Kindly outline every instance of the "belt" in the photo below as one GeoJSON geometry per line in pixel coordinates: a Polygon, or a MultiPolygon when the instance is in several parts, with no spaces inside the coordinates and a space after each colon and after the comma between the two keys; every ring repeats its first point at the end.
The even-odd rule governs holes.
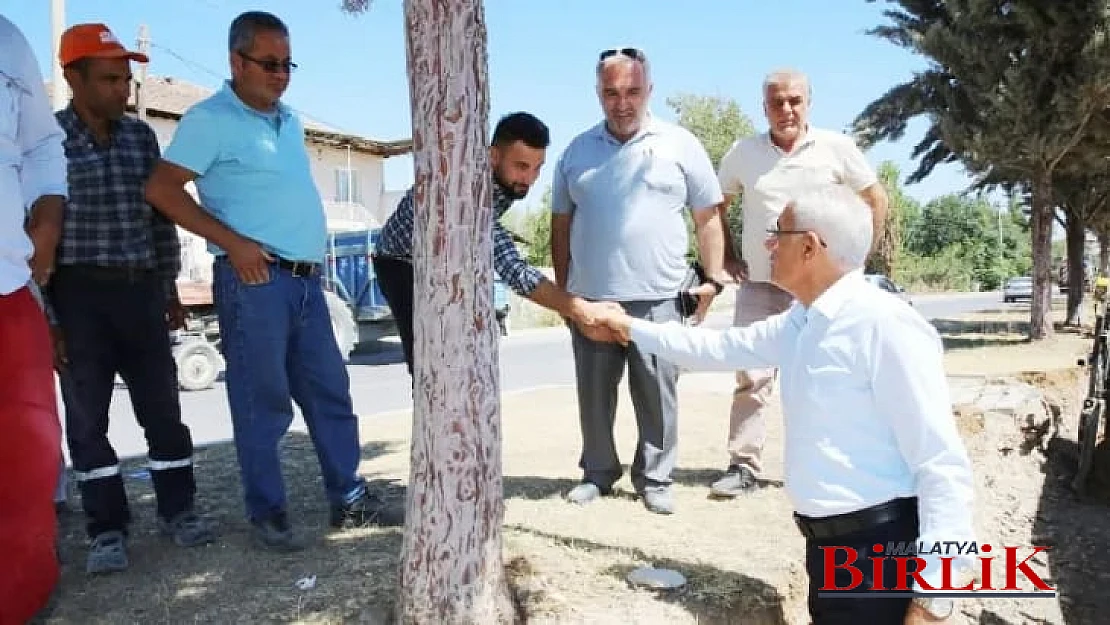
{"type": "Polygon", "coordinates": [[[57,267],[56,273],[93,280],[128,282],[134,283],[146,281],[155,277],[155,270],[147,268],[120,266],[116,267],[84,264],[75,264],[71,265],[61,265],[57,267]]]}
{"type": "Polygon", "coordinates": [[[275,264],[279,267],[287,270],[295,277],[312,277],[322,274],[322,266],[318,263],[303,261],[292,261],[279,257],[275,257],[275,264]]]}
{"type": "Polygon", "coordinates": [[[412,258],[405,256],[381,253],[374,252],[376,253],[371,254],[372,260],[379,260],[401,262],[409,264],[412,264],[412,258]]]}
{"type": "Polygon", "coordinates": [[[916,513],[917,507],[917,497],[895,499],[860,510],[843,514],[817,518],[794,514],[795,522],[801,532],[807,539],[820,540],[856,533],[916,513]]]}

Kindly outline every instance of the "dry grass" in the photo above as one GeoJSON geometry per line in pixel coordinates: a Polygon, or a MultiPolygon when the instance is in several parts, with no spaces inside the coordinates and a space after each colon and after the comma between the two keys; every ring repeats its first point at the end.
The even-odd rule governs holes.
{"type": "MultiPolygon", "coordinates": [[[[675,489],[677,513],[668,517],[649,514],[630,492],[626,477],[618,494],[581,509],[560,499],[578,478],[579,429],[573,388],[546,388],[503,397],[506,561],[518,600],[535,623],[794,623],[804,613],[805,579],[801,559],[803,543],[790,519],[790,507],[781,488],[782,469],[780,419],[769,419],[766,482],[756,494],[732,502],[707,499],[707,485],[725,465],[724,447],[732,385],[730,374],[690,374],[680,383],[681,441],[675,489]],[[688,578],[687,586],[672,592],[632,588],[624,579],[631,569],[647,564],[676,569],[688,578]]],[[[197,452],[199,495],[203,506],[221,516],[223,536],[218,544],[192,550],[177,549],[157,534],[153,522],[153,503],[149,480],[139,474],[126,480],[136,514],[131,547],[132,568],[125,573],[93,579],[84,576],[84,532],[77,514],[63,520],[63,576],[49,623],[259,623],[386,623],[394,601],[400,532],[381,529],[328,531],[320,477],[310,442],[302,435],[290,434],[283,450],[292,517],[315,541],[304,553],[279,556],[253,548],[243,516],[234,449],[220,444],[197,452]],[[295,588],[297,579],[315,575],[317,585],[308,591],[295,588]]],[[[1044,364],[1073,358],[1083,341],[1063,334],[1051,343],[1035,345],[1019,340],[952,348],[946,362],[957,373],[986,367],[992,373],[1045,370],[1044,364]]],[[[363,419],[364,474],[381,484],[407,479],[410,415],[406,412],[363,419]]],[[[636,432],[626,392],[622,392],[616,433],[622,459],[629,462],[636,432]]],[[[987,337],[1004,317],[984,315],[963,319],[976,327],[945,329],[947,341],[987,337]]],[[[978,429],[970,416],[962,426],[969,436],[978,429]]]]}

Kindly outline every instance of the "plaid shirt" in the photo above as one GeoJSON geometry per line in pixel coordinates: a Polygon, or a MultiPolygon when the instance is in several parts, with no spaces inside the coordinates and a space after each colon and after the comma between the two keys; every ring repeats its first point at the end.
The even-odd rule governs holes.
{"type": "MultiPolygon", "coordinates": [[[[543,274],[526,262],[521,256],[509,234],[497,220],[511,207],[513,202],[495,181],[493,185],[493,206],[494,210],[493,233],[494,267],[497,273],[515,292],[525,297],[531,294],[544,278],[543,274]]],[[[382,228],[375,254],[411,261],[413,252],[414,218],[413,190],[409,189],[382,228]]]]}
{"type": "Polygon", "coordinates": [[[68,181],[69,189],[57,259],[57,265],[86,264],[107,267],[140,268],[154,270],[168,288],[173,285],[180,270],[180,245],[175,225],[145,202],[144,185],[161,154],[155,133],[146,123],[126,116],[114,124],[109,145],[100,147],[71,105],[55,114],[66,135],[64,147],[68,163],[68,181]]]}

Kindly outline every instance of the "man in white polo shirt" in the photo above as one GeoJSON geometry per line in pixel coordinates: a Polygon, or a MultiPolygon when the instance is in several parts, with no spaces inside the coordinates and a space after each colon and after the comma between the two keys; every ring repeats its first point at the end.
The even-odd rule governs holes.
{"type": "MultiPolygon", "coordinates": [[[[887,195],[875,172],[853,141],[841,133],[811,127],[808,122],[811,91],[806,75],[790,69],[771,72],[763,82],[764,110],[770,129],[765,133],[738,140],[722,158],[718,173],[725,200],[719,208],[722,221],[727,224],[727,211],[738,194],[742,196],[742,241],[739,255],[730,237],[725,242],[725,268],[740,282],[734,312],[734,325],[741,328],[788,309],[793,297],[770,281],[770,256],[764,245],[765,233],[773,227],[791,195],[802,189],[831,183],[844,185],[860,195],[872,210],[873,232],[881,234],[887,211],[887,195]]],[[[754,369],[737,372],[737,383],[731,408],[727,449],[731,459],[724,475],[711,485],[711,494],[729,499],[754,489],[762,467],[761,459],[766,433],[764,407],[773,391],[776,369],[754,369]]]]}
{"type": "MultiPolygon", "coordinates": [[[[715,206],[723,199],[710,159],[697,139],[684,128],[653,118],[647,110],[652,81],[645,53],[633,47],[603,51],[596,66],[598,95],[606,119],[573,139],[555,167],[552,197],[552,254],[558,286],[587,300],[619,302],[631,316],[661,322],[680,318],[677,296],[689,267],[685,257],[689,241],[683,215],[689,209],[695,225],[699,252],[705,271],[720,293],[724,234],[715,206]]],[[[648,510],[665,515],[674,512],[669,485],[676,458],[677,428],[676,386],[678,371],[673,365],[641,354],[636,348],[592,340],[600,337],[592,332],[588,336],[572,325],[583,450],[580,462],[584,480],[566,496],[574,503],[585,504],[610,491],[623,472],[613,439],[618,387],[626,365],[640,435],[631,469],[632,483],[648,510]]]]}

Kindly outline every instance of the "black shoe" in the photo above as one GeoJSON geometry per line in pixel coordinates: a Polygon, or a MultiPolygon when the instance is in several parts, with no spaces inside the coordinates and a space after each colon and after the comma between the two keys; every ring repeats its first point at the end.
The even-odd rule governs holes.
{"type": "Polygon", "coordinates": [[[261,546],[275,551],[288,552],[294,552],[304,549],[304,543],[294,533],[288,521],[286,513],[282,512],[265,519],[251,522],[255,539],[261,546]]]}
{"type": "Polygon", "coordinates": [[[339,506],[332,506],[331,510],[330,523],[333,528],[344,528],[374,526],[404,526],[404,502],[391,502],[386,500],[362,487],[361,492],[354,497],[350,502],[339,506]]]}
{"type": "Polygon", "coordinates": [[[723,476],[711,485],[710,490],[712,495],[716,497],[731,498],[748,493],[753,492],[758,486],[756,477],[749,467],[739,465],[730,465],[723,476]]]}

